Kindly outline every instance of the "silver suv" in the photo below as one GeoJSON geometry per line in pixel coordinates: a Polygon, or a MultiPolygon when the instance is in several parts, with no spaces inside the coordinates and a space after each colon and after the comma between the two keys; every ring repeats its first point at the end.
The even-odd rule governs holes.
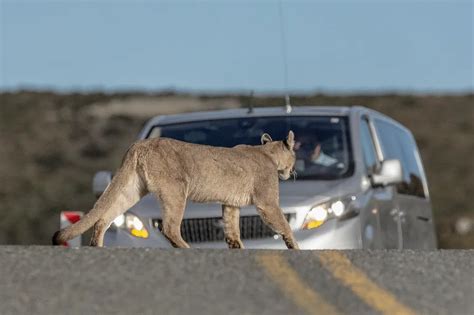
{"type": "MultiPolygon", "coordinates": [[[[181,114],[155,117],[148,122],[140,133],[139,138],[167,137],[200,144],[229,147],[239,144],[259,144],[261,135],[266,131],[276,140],[281,139],[292,129],[295,134],[296,168],[297,178],[280,182],[280,204],[299,244],[302,249],[408,248],[429,249],[437,248],[428,187],[422,164],[414,138],[408,129],[385,115],[363,107],[295,107],[289,112],[282,108],[269,108],[241,109],[181,114]]],[[[105,246],[122,246],[171,247],[160,231],[162,219],[160,205],[152,195],[147,195],[126,213],[115,219],[105,236],[105,246]]],[[[225,248],[220,204],[188,203],[181,227],[182,236],[193,248],[225,248]]],[[[242,240],[246,248],[286,249],[279,235],[275,235],[261,220],[253,206],[241,210],[240,227],[242,240]]],[[[108,185],[112,176],[111,172],[101,171],[94,176],[93,191],[99,196],[108,185]]]]}

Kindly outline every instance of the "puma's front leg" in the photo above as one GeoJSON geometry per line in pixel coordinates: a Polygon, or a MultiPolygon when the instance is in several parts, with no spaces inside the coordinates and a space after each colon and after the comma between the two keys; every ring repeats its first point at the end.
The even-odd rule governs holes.
{"type": "Polygon", "coordinates": [[[224,227],[225,240],[229,248],[239,248],[243,249],[244,248],[243,244],[240,239],[240,231],[239,222],[240,212],[240,208],[226,205],[222,205],[222,212],[224,227]]]}
{"type": "Polygon", "coordinates": [[[273,205],[275,206],[257,206],[257,209],[263,221],[276,233],[281,235],[288,249],[300,249],[295,239],[292,231],[289,224],[284,215],[282,210],[279,206],[273,205]]]}

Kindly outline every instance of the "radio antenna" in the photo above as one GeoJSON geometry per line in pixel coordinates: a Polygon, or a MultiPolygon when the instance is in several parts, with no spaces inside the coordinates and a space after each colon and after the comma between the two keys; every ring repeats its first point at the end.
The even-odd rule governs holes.
{"type": "Polygon", "coordinates": [[[292,109],[290,101],[290,98],[288,84],[288,71],[287,56],[286,47],[287,47],[285,30],[284,19],[283,11],[282,0],[279,0],[279,15],[281,43],[281,49],[283,60],[283,71],[284,79],[285,97],[285,101],[286,113],[290,113],[292,109]]]}
{"type": "Polygon", "coordinates": [[[251,89],[250,94],[248,98],[248,104],[247,102],[248,109],[247,114],[252,114],[254,111],[253,102],[254,90],[252,90],[251,89]]]}

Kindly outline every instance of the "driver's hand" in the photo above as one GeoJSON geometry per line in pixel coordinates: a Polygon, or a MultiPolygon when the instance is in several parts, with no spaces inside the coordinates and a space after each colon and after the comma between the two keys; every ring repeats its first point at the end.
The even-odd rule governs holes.
{"type": "Polygon", "coordinates": [[[311,156],[311,160],[314,161],[318,159],[320,155],[321,151],[321,146],[319,143],[314,149],[311,156]]]}

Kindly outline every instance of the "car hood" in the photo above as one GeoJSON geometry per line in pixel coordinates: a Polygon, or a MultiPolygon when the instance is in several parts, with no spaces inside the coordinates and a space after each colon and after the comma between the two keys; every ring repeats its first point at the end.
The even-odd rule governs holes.
{"type": "MultiPolygon", "coordinates": [[[[302,208],[306,210],[310,207],[318,203],[324,202],[330,198],[336,195],[338,191],[343,191],[337,188],[345,181],[343,180],[320,181],[304,180],[298,181],[290,181],[280,182],[280,205],[284,212],[295,212],[302,208]]],[[[161,217],[161,207],[159,203],[152,194],[148,194],[133,207],[129,210],[140,217],[157,218],[161,217]]],[[[210,217],[221,216],[222,212],[220,204],[212,204],[188,202],[186,207],[185,218],[210,217]]],[[[256,213],[255,207],[251,206],[240,209],[242,215],[250,215],[256,213]]]]}

